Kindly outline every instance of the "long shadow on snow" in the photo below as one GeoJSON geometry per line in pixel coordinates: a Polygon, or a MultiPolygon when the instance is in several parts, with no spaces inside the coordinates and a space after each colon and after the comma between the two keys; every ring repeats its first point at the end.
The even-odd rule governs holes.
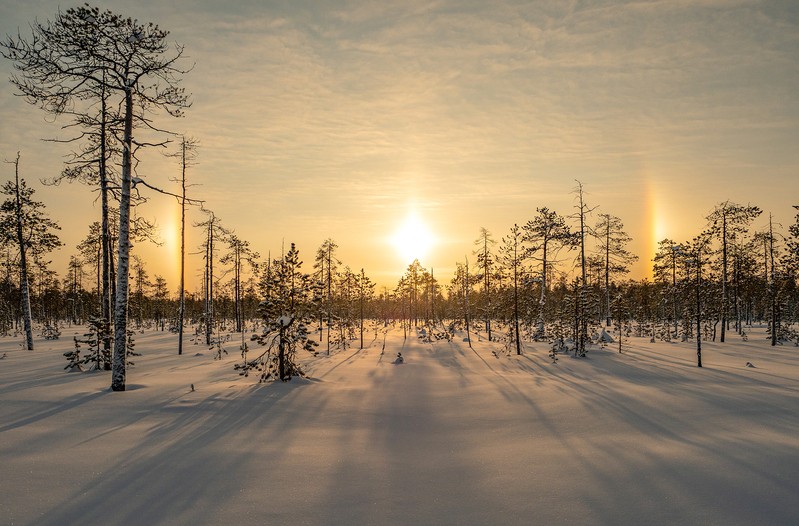
{"type": "MultiPolygon", "coordinates": [[[[728,468],[741,469],[771,484],[774,491],[790,495],[796,483],[795,477],[779,476],[759,462],[750,460],[745,453],[753,446],[745,437],[725,436],[725,444],[708,438],[710,422],[706,418],[694,419],[684,413],[648,402],[657,401],[657,396],[637,397],[622,390],[623,384],[610,385],[611,374],[602,368],[609,366],[602,360],[613,359],[609,356],[597,356],[589,362],[597,373],[589,381],[573,379],[561,371],[553,372],[560,382],[569,386],[572,396],[583,404],[590,415],[614,414],[631,427],[630,431],[619,430],[620,433],[636,433],[644,445],[654,444],[663,439],[685,447],[698,457],[728,468]]],[[[799,417],[785,418],[791,412],[782,406],[773,411],[771,402],[764,392],[742,392],[737,390],[716,392],[718,385],[728,382],[730,376],[738,380],[751,380],[750,378],[705,368],[690,373],[700,376],[693,379],[680,378],[675,369],[654,373],[648,378],[659,381],[651,383],[652,390],[668,390],[679,389],[680,395],[692,400],[700,400],[711,407],[705,415],[741,415],[740,429],[752,426],[772,429],[787,437],[799,426],[799,417]],[[735,405],[744,406],[741,412],[731,412],[730,408],[735,405]]],[[[671,467],[673,460],[649,458],[654,465],[649,472],[658,473],[658,477],[634,476],[634,488],[650,488],[642,494],[663,493],[664,479],[662,473],[670,474],[675,482],[669,487],[673,491],[682,492],[677,488],[689,486],[701,493],[703,488],[717,486],[721,475],[712,475],[695,468],[692,477],[682,476],[671,467]]],[[[627,368],[630,372],[620,376],[625,379],[629,376],[639,380],[646,375],[647,364],[641,362],[634,364],[617,361],[612,367],[627,368]]],[[[745,495],[743,491],[737,498],[728,499],[727,504],[736,511],[716,510],[727,514],[739,524],[747,510],[741,504],[745,495]]],[[[789,448],[763,442],[761,449],[763,455],[776,454],[784,459],[796,459],[797,454],[789,448]]],[[[624,456],[624,450],[607,445],[604,452],[618,460],[624,456]]],[[[599,469],[592,469],[604,486],[614,483],[599,469]]],[[[574,447],[575,454],[588,466],[595,462],[589,457],[582,454],[580,447],[574,447]]],[[[789,508],[782,511],[786,518],[792,514],[789,508]]],[[[612,513],[615,505],[607,507],[606,512],[612,513]]],[[[634,473],[636,465],[631,465],[628,471],[634,473]]],[[[758,520],[749,510],[750,519],[758,520]]],[[[713,492],[707,496],[712,503],[713,492]]],[[[771,512],[778,512],[773,504],[771,512]]]]}
{"type": "MultiPolygon", "coordinates": [[[[629,502],[634,500],[641,509],[635,511],[643,521],[656,510],[658,515],[672,521],[694,519],[675,508],[652,502],[652,495],[662,494],[668,490],[687,503],[697,497],[684,489],[691,488],[698,495],[719,483],[718,476],[701,472],[701,468],[695,468],[689,478],[673,467],[674,459],[659,458],[646,448],[665,440],[688,447],[698,456],[728,467],[745,470],[771,485],[771,490],[788,496],[796,481],[785,475],[779,476],[769,469],[743,455],[731,454],[719,444],[701,440],[706,434],[707,422],[686,420],[685,416],[648,402],[657,400],[656,396],[642,400],[622,390],[629,375],[631,382],[666,390],[679,389],[682,396],[700,399],[719,410],[730,410],[729,394],[713,393],[713,387],[730,379],[752,379],[724,371],[703,371],[705,378],[682,378],[673,365],[670,369],[659,365],[651,371],[651,365],[643,362],[633,364],[616,361],[614,354],[606,352],[580,362],[594,368],[591,377],[564,371],[557,366],[534,370],[532,357],[524,356],[520,363],[522,369],[536,374],[547,373],[563,387],[560,391],[583,405],[588,415],[614,414],[632,428],[621,432],[639,438],[649,456],[649,469],[642,472],[640,458],[634,454],[627,454],[622,447],[591,443],[592,448],[604,449],[605,455],[615,459],[614,469],[622,468],[631,478],[621,478],[607,471],[606,462],[583,453],[585,440],[591,440],[590,435],[562,433],[528,393],[529,385],[522,389],[513,382],[519,380],[519,376],[488,375],[508,401],[525,400],[535,414],[535,418],[564,443],[588,473],[592,473],[592,481],[581,481],[581,497],[588,502],[600,523],[615,523],[623,517],[618,510],[630,509],[629,502]],[[618,368],[626,369],[625,375],[618,375],[618,368]],[[613,360],[612,368],[605,360],[613,360]],[[647,473],[658,473],[656,478],[647,473]],[[703,480],[703,486],[695,480],[703,480]]],[[[747,404],[759,404],[750,412],[769,418],[768,426],[787,437],[799,424],[794,417],[788,422],[778,420],[786,414],[785,406],[770,412],[764,392],[757,394],[738,395],[747,404]]],[[[743,492],[738,492],[738,496],[727,500],[731,511],[716,509],[739,524],[758,517],[737,505],[745,501],[743,492]]],[[[784,459],[796,458],[796,453],[787,448],[772,445],[773,452],[784,459]]],[[[780,499],[772,505],[771,515],[792,516],[789,507],[779,510],[780,499]]],[[[730,450],[738,451],[747,445],[743,439],[731,441],[730,450]]],[[[713,491],[707,497],[710,506],[713,502],[713,491]]],[[[769,444],[763,443],[762,451],[769,451],[769,444]]],[[[754,381],[766,388],[771,384],[754,381]]],[[[787,496],[783,503],[791,501],[787,496]]]]}
{"type": "Polygon", "coordinates": [[[355,503],[338,517],[328,519],[334,524],[429,524],[440,522],[443,516],[455,524],[458,517],[467,517],[474,523],[489,523],[496,519],[490,496],[478,491],[482,474],[474,468],[478,459],[464,457],[459,446],[458,431],[465,425],[480,425],[463,421],[459,390],[469,385],[469,369],[464,364],[463,351],[454,346],[421,343],[413,338],[403,342],[403,353],[407,362],[401,365],[383,364],[369,391],[368,411],[352,414],[342,427],[359,431],[342,434],[338,447],[340,451],[351,451],[356,454],[344,456],[327,492],[328,509],[344,499],[355,503]],[[350,494],[351,489],[337,481],[360,480],[365,482],[357,485],[360,495],[350,494]],[[369,446],[353,452],[352,442],[364,439],[369,446]]]}
{"type": "Polygon", "coordinates": [[[245,390],[233,399],[210,397],[193,406],[171,406],[165,403],[159,413],[168,417],[152,427],[142,442],[132,449],[120,452],[121,459],[105,473],[75,490],[71,497],[45,514],[37,523],[45,525],[115,523],[119,524],[206,523],[219,512],[219,507],[240,492],[241,488],[237,483],[249,469],[249,464],[258,457],[260,444],[281,444],[292,427],[285,425],[291,411],[275,411],[275,407],[299,386],[276,384],[267,387],[258,386],[245,390]],[[239,449],[228,447],[231,439],[242,444],[239,449]]]}
{"type": "Polygon", "coordinates": [[[71,409],[78,407],[94,400],[108,393],[108,391],[99,391],[97,392],[79,394],[53,403],[49,402],[37,402],[36,405],[44,405],[46,407],[32,414],[29,409],[25,409],[25,416],[0,427],[0,433],[23,427],[40,421],[71,409]]]}

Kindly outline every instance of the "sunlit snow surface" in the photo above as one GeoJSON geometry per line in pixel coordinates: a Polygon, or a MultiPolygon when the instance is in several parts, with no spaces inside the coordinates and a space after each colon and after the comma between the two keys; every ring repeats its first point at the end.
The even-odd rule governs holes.
{"type": "Polygon", "coordinates": [[[235,335],[220,362],[206,347],[187,342],[184,356],[176,356],[176,335],[156,331],[136,334],[136,350],[143,353],[128,374],[128,392],[111,393],[109,373],[67,373],[62,353],[72,347],[73,328],[64,328],[58,341],[35,340],[35,352],[20,350],[20,338],[0,337],[0,415],[0,524],[75,525],[112,524],[372,524],[376,525],[469,524],[799,524],[799,349],[792,346],[770,348],[761,329],[751,329],[749,342],[704,343],[703,369],[696,368],[694,343],[654,343],[634,338],[624,355],[611,348],[593,350],[586,359],[563,356],[552,365],[546,344],[527,344],[524,356],[503,356],[501,344],[473,339],[473,351],[459,334],[453,342],[423,343],[392,330],[381,356],[382,338],[370,333],[365,350],[349,349],[302,359],[311,378],[263,385],[232,370],[239,353],[235,335]],[[405,363],[393,364],[399,351],[405,363]]]}

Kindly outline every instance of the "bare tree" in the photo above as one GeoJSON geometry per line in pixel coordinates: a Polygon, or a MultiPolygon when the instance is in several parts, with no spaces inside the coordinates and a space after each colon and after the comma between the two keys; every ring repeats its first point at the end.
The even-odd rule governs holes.
{"type": "Polygon", "coordinates": [[[575,352],[577,355],[584,356],[586,352],[587,330],[587,317],[586,306],[588,302],[586,289],[587,285],[586,244],[586,235],[591,233],[586,221],[588,215],[597,207],[589,208],[585,202],[583,186],[580,181],[577,181],[577,186],[573,192],[576,196],[577,203],[574,207],[578,210],[572,216],[579,221],[579,241],[580,253],[578,263],[581,274],[581,278],[579,292],[579,297],[577,300],[577,317],[576,322],[579,329],[578,340],[576,343],[575,352]]]}
{"type": "Polygon", "coordinates": [[[196,152],[198,141],[192,138],[186,138],[185,136],[181,138],[180,158],[181,164],[181,177],[179,181],[181,186],[181,192],[179,200],[181,207],[181,244],[180,267],[179,300],[178,319],[177,323],[178,333],[178,354],[181,355],[183,350],[184,316],[185,318],[185,227],[187,198],[186,193],[187,189],[186,178],[187,168],[192,165],[196,158],[196,152]]]}
{"type": "Polygon", "coordinates": [[[159,132],[149,116],[158,109],[178,118],[190,104],[184,89],[179,87],[180,77],[187,71],[176,67],[183,54],[183,48],[177,44],[172,52],[166,40],[168,33],[152,23],[147,24],[87,5],[60,12],[52,22],[31,24],[32,34],[29,40],[10,37],[2,42],[2,55],[12,60],[19,74],[12,77],[12,81],[27,99],[53,113],[60,114],[72,104],[80,102],[87,86],[100,86],[112,97],[116,97],[121,108],[122,124],[121,150],[120,219],[116,297],[114,310],[115,328],[112,379],[112,391],[124,391],[126,378],[127,314],[130,237],[130,214],[134,148],[147,145],[146,141],[134,140],[133,131],[137,126],[159,132]]]}
{"type": "Polygon", "coordinates": [[[50,139],[55,142],[71,143],[87,139],[67,162],[67,166],[60,175],[48,180],[46,184],[58,184],[64,180],[70,181],[79,180],[99,187],[101,204],[102,250],[102,317],[106,322],[104,348],[110,350],[110,328],[113,306],[112,262],[109,211],[110,195],[114,188],[111,182],[113,170],[110,162],[113,156],[119,158],[122,149],[114,145],[114,136],[120,134],[122,119],[111,103],[107,72],[89,48],[97,46],[96,35],[99,10],[86,7],[77,11],[69,10],[53,23],[33,24],[31,41],[9,38],[0,44],[0,54],[14,61],[20,75],[12,75],[11,81],[29,102],[58,117],[72,118],[62,129],[75,130],[75,135],[66,139],[50,139]]]}

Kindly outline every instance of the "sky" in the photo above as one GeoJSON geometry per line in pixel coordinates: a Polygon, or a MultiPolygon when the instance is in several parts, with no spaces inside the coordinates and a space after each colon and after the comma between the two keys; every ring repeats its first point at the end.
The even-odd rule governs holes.
{"type": "MultiPolygon", "coordinates": [[[[640,257],[629,276],[638,279],[649,276],[658,239],[689,240],[703,228],[706,215],[723,200],[760,206],[765,212],[753,227],[764,228],[769,212],[786,229],[799,202],[799,2],[788,1],[708,0],[602,1],[243,1],[229,2],[173,0],[129,2],[114,0],[99,6],[170,30],[170,40],[185,45],[186,66],[195,65],[182,81],[194,102],[184,118],[157,117],[159,126],[199,139],[198,163],[188,171],[192,194],[264,257],[295,241],[308,270],[318,247],[328,237],[339,243],[338,258],[357,272],[360,268],[381,285],[394,286],[414,251],[394,245],[408,221],[428,230],[411,238],[428,243],[427,253],[417,250],[421,263],[447,282],[456,261],[475,260],[473,243],[485,226],[499,242],[512,226],[532,219],[538,207],[547,207],[565,216],[575,213],[575,181],[582,182],[593,225],[601,212],[619,216],[633,239],[629,248],[640,257]]],[[[0,81],[0,158],[11,159],[21,150],[21,170],[61,227],[65,247],[52,256],[56,267],[63,265],[100,213],[93,190],[77,184],[43,188],[37,181],[59,173],[71,146],[41,140],[66,135],[59,122],[14,95],[13,85],[0,81]]],[[[154,194],[138,212],[159,224],[163,246],[134,246],[152,275],[159,274],[176,290],[179,209],[174,199],[154,194]]],[[[45,0],[0,0],[0,34],[29,34],[28,22],[53,18],[60,2],[45,0]]],[[[137,174],[150,183],[175,192],[180,166],[157,151],[144,155],[137,174]]],[[[188,259],[189,291],[199,283],[200,256],[193,254],[188,259]]],[[[195,253],[202,237],[193,227],[188,246],[195,253]]],[[[0,165],[0,181],[14,177],[11,165],[0,165]]],[[[8,78],[12,64],[1,60],[0,77],[8,78]]],[[[189,222],[203,221],[203,213],[191,210],[189,222]]]]}

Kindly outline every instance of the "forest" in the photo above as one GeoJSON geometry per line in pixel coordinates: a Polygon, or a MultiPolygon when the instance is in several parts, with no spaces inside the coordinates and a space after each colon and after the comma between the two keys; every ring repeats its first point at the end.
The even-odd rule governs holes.
{"type": "Polygon", "coordinates": [[[582,182],[575,183],[573,210],[559,212],[540,205],[533,216],[499,233],[480,228],[451,280],[442,283],[418,260],[412,261],[394,287],[377,288],[365,269],[339,260],[336,241],[328,238],[318,247],[283,247],[279,257],[263,257],[212,212],[210,203],[187,193],[187,182],[197,149],[197,140],[168,130],[160,121],[179,117],[191,107],[190,95],[181,87],[181,78],[192,70],[180,45],[168,45],[166,30],[87,5],[62,11],[52,21],[32,23],[30,36],[8,37],[0,43],[0,53],[16,67],[11,83],[23,98],[74,131],[74,150],[60,175],[42,183],[77,182],[100,195],[100,218],[88,225],[85,239],[74,248],[66,272],[53,271],[47,254],[60,247],[58,219],[50,218],[16,158],[6,157],[0,237],[0,334],[24,338],[26,348],[33,351],[33,334],[57,339],[65,326],[89,326],[89,331],[67,358],[67,367],[91,367],[112,371],[112,390],[125,390],[126,369],[136,332],[147,329],[176,333],[175,353],[183,354],[184,332],[203,338],[207,346],[221,350],[224,333],[241,333],[239,374],[285,380],[301,373],[295,353],[327,353],[364,345],[364,335],[398,327],[405,336],[433,341],[464,336],[503,343],[504,353],[521,355],[527,342],[549,342],[553,362],[562,352],[584,357],[594,345],[607,344],[613,331],[619,352],[624,352],[624,337],[647,337],[652,341],[694,341],[698,366],[702,367],[701,342],[749,337],[749,327],[766,324],[771,345],[799,345],[799,216],[785,229],[756,205],[721,201],[708,211],[692,239],[662,239],[655,254],[632,254],[627,247],[631,240],[620,218],[585,201],[582,182]],[[151,272],[130,246],[157,237],[148,220],[143,192],[160,192],[174,197],[181,209],[181,282],[176,287],[151,272]],[[179,163],[181,194],[172,194],[135,175],[139,152],[154,147],[168,148],[179,163]],[[202,286],[199,295],[185,291],[185,252],[198,249],[203,253],[202,286]],[[652,261],[653,281],[627,279],[631,263],[641,258],[652,261]],[[205,240],[201,247],[185,247],[187,228],[201,229],[205,240]],[[207,220],[186,225],[186,207],[201,207],[207,220]]]}

